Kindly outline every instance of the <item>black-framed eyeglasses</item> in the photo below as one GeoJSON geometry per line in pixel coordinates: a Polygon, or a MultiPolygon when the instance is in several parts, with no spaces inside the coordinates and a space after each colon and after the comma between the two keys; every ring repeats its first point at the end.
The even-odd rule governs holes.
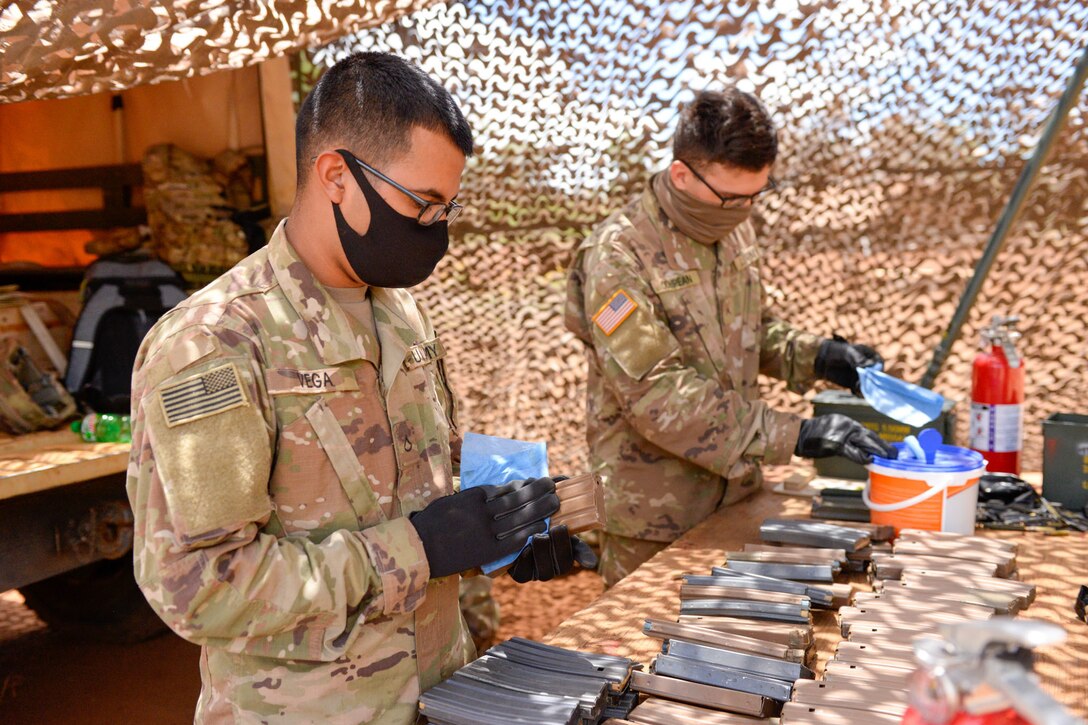
{"type": "Polygon", "coordinates": [[[701,175],[696,171],[692,164],[684,160],[680,160],[692,173],[695,177],[711,191],[720,200],[722,208],[733,208],[742,207],[755,202],[763,194],[773,191],[778,188],[778,182],[773,178],[769,178],[767,185],[755,193],[748,195],[722,194],[716,189],[701,175]]]}
{"type": "Polygon", "coordinates": [[[453,222],[463,210],[463,206],[455,201],[444,203],[430,201],[413,192],[355,156],[350,151],[342,150],[348,155],[362,168],[407,196],[421,208],[417,216],[417,222],[425,227],[444,219],[448,224],[453,222]]]}

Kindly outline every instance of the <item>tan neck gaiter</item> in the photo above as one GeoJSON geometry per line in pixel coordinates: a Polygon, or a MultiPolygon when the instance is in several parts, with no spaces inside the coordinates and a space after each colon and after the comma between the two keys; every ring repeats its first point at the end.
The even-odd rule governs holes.
{"type": "Polygon", "coordinates": [[[751,213],[751,206],[725,208],[704,202],[675,186],[668,172],[664,171],[655,175],[651,182],[654,193],[664,212],[683,234],[704,245],[714,244],[729,235],[739,224],[748,219],[751,213]]]}

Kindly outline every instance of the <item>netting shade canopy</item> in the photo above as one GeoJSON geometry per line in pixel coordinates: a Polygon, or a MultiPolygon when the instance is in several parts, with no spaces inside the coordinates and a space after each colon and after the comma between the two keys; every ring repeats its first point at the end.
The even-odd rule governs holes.
{"type": "Polygon", "coordinates": [[[226,0],[17,0],[0,9],[0,103],[73,96],[111,91],[247,66],[334,39],[344,33],[378,25],[429,5],[434,0],[226,0]]]}
{"type": "MultiPolygon", "coordinates": [[[[782,187],[755,207],[767,297],[779,315],[820,335],[838,334],[876,346],[901,378],[919,382],[1017,179],[1088,40],[1088,5],[1081,0],[839,0],[831,2],[684,0],[467,0],[435,4],[381,26],[345,36],[311,54],[324,68],[353,51],[387,49],[415,61],[450,89],[472,124],[478,151],[467,167],[461,195],[467,210],[452,228],[451,252],[433,277],[416,290],[446,338],[466,429],[547,442],[553,459],[576,471],[585,465],[584,352],[562,323],[566,265],[575,246],[600,222],[642,191],[650,174],[671,160],[670,141],[680,107],[697,90],[731,83],[758,94],[771,110],[780,132],[780,155],[774,171],[782,187]]],[[[1072,111],[936,385],[942,393],[959,401],[959,442],[966,442],[971,372],[981,329],[995,313],[1020,315],[1025,322],[1021,349],[1028,367],[1025,464],[1031,471],[1041,464],[1041,420],[1052,412],[1081,410],[1088,395],[1088,340],[1079,331],[1088,303],[1088,94],[1072,111]]],[[[766,379],[764,397],[776,407],[811,416],[811,402],[766,379]]]]}

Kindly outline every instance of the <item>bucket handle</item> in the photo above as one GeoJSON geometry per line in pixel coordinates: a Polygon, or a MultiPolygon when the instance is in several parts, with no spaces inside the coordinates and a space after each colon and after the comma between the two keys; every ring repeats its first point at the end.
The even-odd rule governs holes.
{"type": "Polygon", "coordinates": [[[885,504],[879,504],[872,501],[869,495],[870,484],[868,481],[862,492],[862,499],[866,506],[871,510],[879,512],[891,512],[901,510],[923,502],[942,492],[948,487],[949,483],[945,483],[940,485],[931,487],[919,494],[906,500],[895,503],[885,504]]]}

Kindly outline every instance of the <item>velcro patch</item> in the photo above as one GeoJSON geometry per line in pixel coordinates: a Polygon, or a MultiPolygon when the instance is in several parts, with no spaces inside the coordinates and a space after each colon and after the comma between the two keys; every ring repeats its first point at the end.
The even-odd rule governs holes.
{"type": "Polygon", "coordinates": [[[753,245],[744,247],[733,260],[734,265],[738,270],[757,265],[762,257],[762,250],[758,247],[753,245]]]}
{"type": "Polygon", "coordinates": [[[620,289],[603,305],[593,317],[593,321],[602,331],[606,336],[610,336],[639,306],[624,290],[620,289]]]}
{"type": "Polygon", "coordinates": [[[265,370],[266,387],[270,395],[299,394],[319,394],[324,393],[357,391],[359,387],[352,370],[344,368],[318,368],[306,370],[283,368],[265,370]]]}
{"type": "Polygon", "coordinates": [[[199,375],[164,388],[158,394],[167,425],[172,427],[218,414],[237,407],[249,405],[240,382],[238,372],[233,363],[229,363],[204,372],[199,375]]]}
{"type": "Polygon", "coordinates": [[[697,271],[688,270],[682,271],[673,270],[659,275],[656,274],[652,282],[653,291],[659,294],[676,291],[700,284],[697,271]]]}
{"type": "Polygon", "coordinates": [[[438,337],[431,340],[418,343],[414,345],[409,349],[408,354],[404,362],[404,369],[410,370],[436,361],[445,357],[445,348],[438,337]]]}

